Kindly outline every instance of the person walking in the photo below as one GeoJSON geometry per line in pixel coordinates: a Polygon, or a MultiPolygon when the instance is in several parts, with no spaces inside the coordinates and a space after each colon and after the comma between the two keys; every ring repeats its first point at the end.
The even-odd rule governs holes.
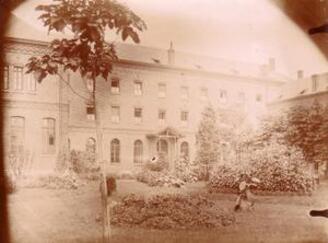
{"type": "Polygon", "coordinates": [[[237,199],[235,204],[234,211],[236,211],[241,210],[241,206],[243,202],[247,202],[249,205],[249,207],[253,207],[254,203],[250,196],[251,194],[250,188],[253,186],[255,186],[256,187],[259,182],[260,184],[260,181],[256,178],[254,177],[252,178],[246,174],[242,174],[240,180],[240,182],[238,188],[239,190],[237,199]]]}

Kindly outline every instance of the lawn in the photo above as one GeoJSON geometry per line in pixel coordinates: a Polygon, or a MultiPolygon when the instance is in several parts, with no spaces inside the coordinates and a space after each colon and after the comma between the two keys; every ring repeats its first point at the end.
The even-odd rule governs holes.
{"type": "MultiPolygon", "coordinates": [[[[328,183],[323,183],[313,196],[275,196],[265,196],[257,197],[254,210],[235,213],[236,221],[235,225],[223,227],[213,230],[190,231],[184,230],[177,231],[169,230],[165,231],[112,227],[112,237],[111,242],[140,242],[145,243],[152,242],[156,243],[187,242],[193,243],[206,242],[328,242],[328,219],[322,218],[312,218],[308,216],[309,209],[318,208],[325,208],[328,203],[328,183]]],[[[52,190],[41,188],[21,189],[16,193],[9,196],[9,205],[12,235],[13,242],[101,242],[102,226],[98,219],[101,212],[99,193],[99,185],[92,183],[76,190],[52,190]]],[[[192,184],[183,189],[153,188],[132,180],[119,180],[118,185],[118,192],[114,195],[113,200],[117,200],[126,194],[133,193],[149,196],[161,193],[205,193],[204,185],[200,183],[192,184]]],[[[211,198],[215,200],[217,205],[221,206],[234,213],[232,209],[236,195],[222,194],[208,194],[211,198]]]]}

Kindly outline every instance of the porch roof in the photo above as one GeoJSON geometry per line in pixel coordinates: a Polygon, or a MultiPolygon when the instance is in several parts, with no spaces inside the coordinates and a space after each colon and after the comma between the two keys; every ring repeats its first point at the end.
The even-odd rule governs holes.
{"type": "Polygon", "coordinates": [[[162,130],[157,133],[147,134],[146,137],[150,139],[157,138],[176,138],[176,139],[184,137],[179,131],[174,128],[170,127],[166,127],[166,128],[162,130]]]}

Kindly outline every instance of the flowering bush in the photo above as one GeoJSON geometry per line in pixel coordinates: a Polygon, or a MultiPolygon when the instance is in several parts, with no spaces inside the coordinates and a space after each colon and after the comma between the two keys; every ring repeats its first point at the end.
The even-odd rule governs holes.
{"type": "Polygon", "coordinates": [[[171,174],[167,171],[168,170],[157,172],[159,171],[153,171],[145,169],[144,169],[136,175],[136,179],[141,182],[145,183],[150,186],[164,186],[175,187],[179,187],[184,186],[185,182],[171,174]]]}
{"type": "Polygon", "coordinates": [[[143,166],[147,169],[151,171],[155,171],[159,172],[160,171],[167,170],[169,166],[168,160],[167,162],[163,154],[159,154],[157,158],[155,156],[152,160],[145,162],[147,163],[143,166]]]}
{"type": "Polygon", "coordinates": [[[175,173],[176,177],[184,181],[185,182],[195,182],[198,180],[198,176],[197,169],[196,165],[190,163],[188,157],[183,156],[185,157],[180,157],[180,159],[175,162],[175,173]]]}
{"type": "Polygon", "coordinates": [[[72,150],[70,156],[70,160],[71,166],[74,172],[79,173],[89,173],[98,172],[99,170],[100,169],[95,160],[95,153],[87,151],[78,151],[72,150]]]}
{"type": "Polygon", "coordinates": [[[292,192],[305,193],[310,192],[314,189],[313,176],[300,150],[273,142],[260,148],[255,149],[244,156],[244,161],[235,161],[217,167],[210,180],[208,186],[211,191],[220,191],[229,189],[234,190],[238,190],[238,181],[242,173],[245,173],[260,179],[261,183],[257,186],[257,190],[275,192],[292,192]]]}
{"type": "Polygon", "coordinates": [[[112,210],[111,224],[121,226],[131,226],[155,229],[174,229],[213,228],[232,224],[235,220],[234,216],[226,212],[219,208],[215,207],[215,203],[202,196],[163,195],[159,195],[146,199],[143,197],[132,194],[123,198],[121,202],[114,206],[112,210]]]}

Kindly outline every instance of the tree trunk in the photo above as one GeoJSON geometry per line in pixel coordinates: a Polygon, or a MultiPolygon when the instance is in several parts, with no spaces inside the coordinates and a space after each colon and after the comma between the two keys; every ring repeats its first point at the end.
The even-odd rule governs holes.
{"type": "Polygon", "coordinates": [[[106,177],[107,171],[106,163],[103,158],[103,133],[101,117],[101,113],[100,104],[96,97],[96,82],[94,79],[93,84],[93,100],[95,117],[96,133],[97,144],[96,159],[97,163],[101,166],[101,196],[103,220],[103,242],[109,242],[110,234],[111,233],[110,228],[110,216],[108,198],[108,193],[106,177]]]}

